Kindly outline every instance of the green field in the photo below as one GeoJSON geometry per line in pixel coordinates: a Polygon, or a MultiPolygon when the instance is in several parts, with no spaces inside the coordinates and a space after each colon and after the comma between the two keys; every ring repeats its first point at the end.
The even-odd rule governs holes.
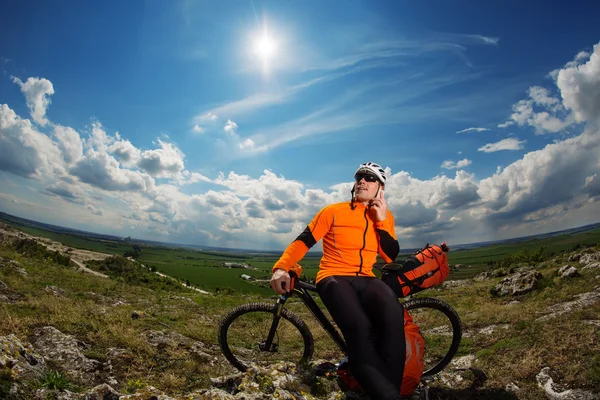
{"type": "MultiPolygon", "coordinates": [[[[192,286],[209,291],[214,291],[218,288],[229,288],[238,292],[268,294],[273,293],[269,288],[246,281],[241,278],[242,273],[258,279],[267,280],[270,276],[272,267],[280,255],[206,251],[164,246],[150,246],[138,243],[142,251],[138,261],[149,267],[155,267],[158,271],[183,281],[189,281],[192,286]],[[226,268],[222,265],[227,262],[248,264],[253,268],[226,268]]],[[[448,252],[450,265],[463,264],[460,269],[452,269],[449,279],[463,279],[472,278],[480,272],[489,269],[488,263],[502,259],[510,254],[521,252],[534,252],[541,248],[546,256],[572,250],[577,246],[590,245],[600,243],[600,229],[540,239],[533,239],[510,243],[491,245],[480,248],[465,250],[457,250],[448,252]]],[[[38,228],[18,226],[13,223],[10,224],[31,235],[49,238],[70,247],[117,255],[121,255],[132,250],[132,243],[121,241],[95,240],[70,234],[58,233],[38,228]]],[[[319,254],[309,254],[301,262],[306,277],[312,278],[316,276],[319,260],[319,254]]]]}

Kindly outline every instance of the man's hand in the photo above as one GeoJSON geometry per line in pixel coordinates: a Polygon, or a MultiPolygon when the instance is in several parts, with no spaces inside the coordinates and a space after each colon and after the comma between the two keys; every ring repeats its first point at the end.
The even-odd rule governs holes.
{"type": "Polygon", "coordinates": [[[277,294],[285,294],[289,290],[290,286],[290,277],[289,273],[282,269],[277,268],[273,273],[270,282],[271,286],[277,294]],[[284,288],[285,285],[285,290],[284,288]]]}
{"type": "Polygon", "coordinates": [[[384,190],[380,188],[378,196],[374,199],[370,201],[370,206],[369,213],[375,221],[382,221],[386,219],[387,215],[387,203],[384,197],[384,190]]]}

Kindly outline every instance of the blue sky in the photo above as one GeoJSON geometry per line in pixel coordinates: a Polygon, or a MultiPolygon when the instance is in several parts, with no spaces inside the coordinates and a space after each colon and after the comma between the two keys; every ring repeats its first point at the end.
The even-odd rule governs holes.
{"type": "Polygon", "coordinates": [[[237,1],[3,2],[0,6],[0,67],[0,211],[79,229],[172,242],[263,249],[281,249],[301,232],[317,210],[329,203],[348,200],[354,170],[364,161],[375,161],[388,169],[387,201],[396,218],[396,229],[402,248],[442,240],[457,243],[499,239],[566,228],[599,221],[600,167],[600,30],[596,20],[600,6],[585,1],[576,7],[556,2],[390,2],[237,1]]]}

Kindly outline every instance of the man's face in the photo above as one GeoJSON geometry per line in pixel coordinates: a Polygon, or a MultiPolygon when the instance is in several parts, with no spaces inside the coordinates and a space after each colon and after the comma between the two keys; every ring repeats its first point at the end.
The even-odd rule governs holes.
{"type": "Polygon", "coordinates": [[[376,195],[380,184],[376,176],[371,174],[357,174],[356,178],[355,189],[355,197],[358,202],[362,202],[372,200],[376,195]]]}

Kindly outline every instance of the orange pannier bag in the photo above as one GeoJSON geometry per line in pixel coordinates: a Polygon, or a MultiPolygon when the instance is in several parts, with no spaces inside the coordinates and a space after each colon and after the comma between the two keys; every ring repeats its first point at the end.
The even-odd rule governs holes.
{"type": "MultiPolygon", "coordinates": [[[[402,396],[410,397],[412,395],[419,384],[424,370],[424,364],[423,359],[425,347],[425,342],[419,330],[419,327],[414,323],[412,318],[406,309],[404,311],[404,324],[406,352],[404,369],[400,392],[402,396]]],[[[349,369],[349,365],[346,358],[337,367],[336,373],[347,389],[358,392],[362,390],[361,385],[356,380],[349,369]]]]}
{"type": "Polygon", "coordinates": [[[396,295],[401,298],[442,283],[447,277],[449,273],[449,268],[446,254],[449,250],[446,244],[442,242],[442,245],[427,245],[419,251],[405,260],[384,265],[381,269],[382,275],[382,280],[393,289],[396,295]]]}

